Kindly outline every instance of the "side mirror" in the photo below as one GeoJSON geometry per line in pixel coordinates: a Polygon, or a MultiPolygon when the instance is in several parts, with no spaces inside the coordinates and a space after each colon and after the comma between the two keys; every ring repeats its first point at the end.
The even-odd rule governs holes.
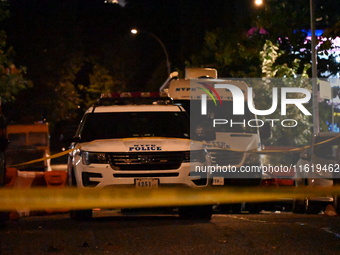
{"type": "Polygon", "coordinates": [[[263,126],[259,128],[260,135],[261,139],[264,139],[265,140],[270,138],[271,136],[271,127],[269,123],[267,122],[265,122],[263,126]]]}

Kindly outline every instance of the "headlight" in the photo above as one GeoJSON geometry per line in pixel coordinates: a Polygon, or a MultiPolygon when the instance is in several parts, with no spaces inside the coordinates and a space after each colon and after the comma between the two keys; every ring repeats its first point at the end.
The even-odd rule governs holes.
{"type": "Polygon", "coordinates": [[[108,162],[106,155],[106,153],[91,152],[87,152],[83,151],[82,154],[82,160],[83,164],[87,165],[92,164],[107,164],[108,162]]]}
{"type": "Polygon", "coordinates": [[[204,150],[196,150],[194,151],[185,151],[184,154],[183,162],[199,162],[204,163],[206,160],[206,154],[204,150]]]}

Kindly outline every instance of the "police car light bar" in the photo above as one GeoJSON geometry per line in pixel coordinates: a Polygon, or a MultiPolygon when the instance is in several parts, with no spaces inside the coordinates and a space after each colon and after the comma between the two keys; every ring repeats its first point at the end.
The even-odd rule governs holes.
{"type": "Polygon", "coordinates": [[[120,93],[106,93],[102,94],[95,105],[95,106],[104,105],[128,105],[159,104],[157,105],[164,104],[171,104],[173,103],[172,98],[168,97],[167,93],[161,92],[124,92],[120,93]]]}
{"type": "Polygon", "coordinates": [[[164,98],[168,97],[167,93],[161,92],[123,92],[121,93],[111,92],[109,93],[103,93],[100,98],[164,98]]]}

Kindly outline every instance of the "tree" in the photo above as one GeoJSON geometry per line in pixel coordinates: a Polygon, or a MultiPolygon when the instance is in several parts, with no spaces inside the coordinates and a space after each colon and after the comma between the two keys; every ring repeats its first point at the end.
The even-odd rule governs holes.
{"type": "Polygon", "coordinates": [[[82,94],[84,95],[83,102],[86,109],[93,104],[103,93],[118,92],[122,92],[126,86],[125,82],[120,80],[114,79],[114,77],[110,74],[109,70],[104,67],[94,63],[91,74],[89,72],[89,86],[85,86],[81,84],[78,85],[80,90],[82,90],[82,94]]]}
{"type": "Polygon", "coordinates": [[[217,29],[206,33],[205,39],[205,43],[201,52],[199,54],[191,56],[191,61],[186,64],[189,66],[206,66],[213,67],[219,70],[220,77],[259,77],[261,74],[259,52],[265,41],[268,35],[256,33],[249,37],[247,37],[245,32],[235,31],[237,32],[229,32],[221,29],[217,29]]]}
{"type": "Polygon", "coordinates": [[[320,68],[325,71],[324,72],[324,76],[328,77],[337,75],[340,71],[340,63],[338,60],[340,56],[339,51],[339,46],[337,46],[333,45],[332,41],[337,39],[336,38],[340,36],[340,21],[338,21],[331,27],[326,29],[323,35],[323,39],[321,44],[319,48],[318,47],[319,53],[323,54],[323,58],[319,58],[318,61],[318,68],[320,68]]]}
{"type": "MultiPolygon", "coordinates": [[[[16,67],[13,61],[14,51],[12,47],[8,47],[6,42],[7,38],[6,32],[0,29],[0,101],[8,102],[14,100],[16,95],[22,90],[30,86],[32,84],[23,77],[26,72],[26,68],[23,67],[19,68],[16,67]]],[[[8,10],[4,8],[6,8],[5,2],[1,1],[0,4],[0,22],[7,18],[8,18],[9,14],[8,10]]]]}
{"type": "MultiPolygon", "coordinates": [[[[254,88],[255,92],[263,98],[267,98],[270,100],[255,100],[256,107],[263,109],[269,109],[271,105],[272,88],[276,87],[280,90],[281,87],[301,87],[311,90],[311,84],[307,72],[311,65],[305,63],[302,73],[299,73],[300,63],[300,59],[294,59],[292,63],[278,64],[277,61],[284,52],[279,50],[278,46],[267,40],[260,54],[262,62],[262,72],[264,78],[252,85],[254,88]]],[[[299,124],[293,128],[277,126],[273,126],[272,131],[272,136],[268,143],[283,146],[302,146],[309,142],[311,137],[311,118],[303,114],[296,106],[287,108],[287,114],[284,119],[293,119],[299,124]]],[[[272,119],[283,119],[278,111],[265,118],[272,119]]],[[[306,95],[298,94],[293,97],[303,97],[306,95]]]]}
{"type": "MultiPolygon", "coordinates": [[[[298,64],[297,72],[302,74],[305,64],[310,63],[311,57],[311,42],[306,39],[307,35],[307,31],[310,27],[309,4],[303,1],[288,0],[284,1],[278,0],[265,1],[263,6],[257,9],[253,9],[249,18],[251,22],[241,27],[230,28],[230,27],[221,27],[206,32],[205,41],[201,52],[193,55],[188,63],[191,66],[207,66],[216,67],[221,75],[225,77],[261,77],[261,60],[259,54],[266,40],[272,41],[283,53],[277,58],[276,63],[281,65],[285,64],[290,68],[298,64]],[[295,59],[299,59],[299,63],[294,62],[295,59]]],[[[327,28],[324,36],[332,35],[336,35],[340,25],[334,25],[336,20],[340,18],[339,8],[334,8],[337,4],[335,0],[331,0],[326,3],[323,1],[317,1],[316,16],[318,17],[316,24],[318,28],[327,28]],[[335,27],[329,30],[330,25],[335,27]],[[329,15],[331,12],[333,16],[329,15]]],[[[333,75],[340,71],[340,64],[336,62],[334,56],[327,58],[318,58],[318,75],[333,75]]],[[[322,44],[318,51],[324,51],[332,46],[328,40],[322,44]]],[[[307,71],[310,75],[311,70],[307,71]]]]}
{"type": "MultiPolygon", "coordinates": [[[[187,65],[196,66],[213,67],[217,68],[221,77],[260,77],[275,78],[280,78],[282,82],[276,86],[299,86],[309,88],[310,84],[304,79],[311,75],[310,65],[311,57],[311,42],[306,40],[307,34],[306,30],[310,29],[309,10],[309,4],[303,1],[285,0],[287,1],[271,0],[265,2],[264,6],[253,10],[251,17],[251,25],[234,29],[222,27],[206,32],[204,45],[200,54],[193,55],[187,65]],[[288,78],[299,77],[299,83],[292,85],[288,78]]],[[[289,142],[293,146],[308,143],[311,132],[311,120],[302,116],[300,112],[294,110],[290,112],[292,118],[299,120],[301,126],[296,129],[296,134],[291,130],[274,130],[274,136],[270,142],[276,144],[289,142]],[[277,137],[292,137],[278,142],[277,137]],[[288,131],[288,134],[283,134],[282,131],[288,131]]],[[[334,24],[335,20],[339,18],[339,11],[335,11],[336,1],[329,3],[318,1],[317,16],[317,27],[323,28],[334,24]],[[329,17],[329,13],[334,13],[333,17],[329,17]]],[[[318,58],[318,69],[319,75],[333,75],[339,72],[340,66],[334,55],[327,58],[318,58]]],[[[268,83],[262,83],[256,86],[256,95],[261,95],[265,98],[270,98],[271,88],[268,83]]],[[[326,56],[331,48],[330,40],[323,42],[319,48],[319,52],[323,51],[326,56]]],[[[339,35],[339,23],[329,30],[324,35],[339,35]]],[[[257,107],[268,110],[267,100],[257,100],[257,107]]]]}
{"type": "Polygon", "coordinates": [[[21,93],[17,102],[10,107],[10,117],[14,120],[21,121],[29,116],[29,121],[45,119],[50,122],[55,122],[77,118],[94,99],[93,91],[98,84],[98,76],[101,71],[96,70],[96,74],[92,73],[94,65],[107,70],[106,77],[112,76],[112,80],[115,84],[119,81],[125,84],[129,82],[129,76],[139,70],[135,65],[129,65],[134,58],[133,54],[134,50],[129,49],[129,41],[123,36],[128,28],[125,13],[122,7],[117,5],[107,5],[102,1],[80,0],[67,1],[63,0],[35,0],[34,3],[24,0],[14,0],[10,2],[12,16],[7,25],[9,29],[9,40],[17,50],[17,61],[29,68],[28,76],[34,83],[34,87],[21,93]],[[93,74],[96,78],[95,85],[90,83],[90,75],[94,81],[93,74]],[[83,67],[91,66],[87,69],[83,67]]]}

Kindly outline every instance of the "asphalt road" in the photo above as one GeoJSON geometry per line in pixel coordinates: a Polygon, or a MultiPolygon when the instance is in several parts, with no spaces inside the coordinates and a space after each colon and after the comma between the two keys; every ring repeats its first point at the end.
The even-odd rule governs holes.
{"type": "Polygon", "coordinates": [[[0,254],[100,254],[210,254],[340,254],[340,227],[339,216],[330,217],[323,215],[295,215],[291,213],[262,213],[258,215],[242,214],[216,214],[210,222],[203,222],[179,219],[176,215],[164,214],[140,214],[132,213],[124,214],[117,211],[99,211],[94,213],[94,217],[91,221],[83,222],[77,222],[70,219],[67,214],[44,215],[21,218],[17,221],[11,221],[6,228],[0,231],[0,254]]]}

